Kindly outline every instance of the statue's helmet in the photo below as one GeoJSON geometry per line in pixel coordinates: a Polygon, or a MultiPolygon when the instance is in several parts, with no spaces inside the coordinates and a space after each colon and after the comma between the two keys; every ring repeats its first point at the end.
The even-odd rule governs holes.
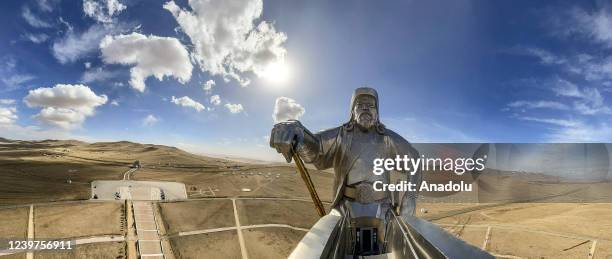
{"type": "Polygon", "coordinates": [[[355,114],[354,110],[357,99],[361,96],[370,96],[374,98],[375,102],[376,112],[374,120],[376,125],[375,126],[376,130],[380,133],[384,133],[384,125],[381,124],[379,120],[379,100],[377,91],[373,88],[367,87],[360,87],[355,90],[352,96],[350,110],[350,118],[349,122],[344,125],[348,130],[352,130],[354,126],[355,122],[355,114]]]}

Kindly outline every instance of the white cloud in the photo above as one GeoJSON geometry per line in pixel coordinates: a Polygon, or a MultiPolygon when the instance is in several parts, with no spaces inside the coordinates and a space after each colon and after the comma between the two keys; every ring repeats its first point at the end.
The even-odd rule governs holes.
{"type": "Polygon", "coordinates": [[[556,85],[553,89],[553,90],[556,94],[560,96],[573,97],[583,98],[584,97],[581,91],[580,91],[576,85],[566,80],[561,79],[557,79],[556,85]]]}
{"type": "Polygon", "coordinates": [[[17,115],[17,111],[16,107],[4,107],[0,106],[0,125],[12,125],[16,121],[18,117],[17,115]]]}
{"type": "Polygon", "coordinates": [[[47,88],[43,87],[38,89],[30,90],[24,101],[28,107],[41,107],[42,109],[34,118],[46,124],[57,126],[66,129],[80,127],[84,120],[88,117],[94,115],[96,107],[105,104],[108,99],[106,95],[96,95],[88,86],[82,85],[58,84],[51,88],[47,88]]]}
{"type": "Polygon", "coordinates": [[[117,100],[113,100],[109,103],[113,106],[119,106],[119,102],[117,100]]]}
{"type": "Polygon", "coordinates": [[[99,24],[94,24],[82,33],[76,33],[72,27],[68,27],[68,30],[64,36],[53,43],[52,50],[54,57],[62,64],[73,62],[82,58],[98,50],[100,42],[104,37],[105,35],[119,33],[123,31],[122,25],[108,24],[103,25],[99,24]]]}
{"type": "Polygon", "coordinates": [[[45,12],[49,12],[53,11],[53,4],[51,0],[37,0],[37,5],[39,9],[45,12]]]}
{"type": "Polygon", "coordinates": [[[53,26],[49,23],[43,20],[37,16],[33,13],[32,12],[29,7],[25,6],[22,8],[22,12],[21,14],[22,16],[29,25],[36,28],[49,28],[53,26]]]}
{"type": "Polygon", "coordinates": [[[15,100],[11,99],[0,99],[0,128],[2,128],[10,125],[14,125],[15,121],[18,119],[17,110],[15,106],[10,106],[8,105],[13,105],[15,104],[15,100]]]}
{"type": "Polygon", "coordinates": [[[608,114],[612,114],[612,109],[605,105],[603,97],[598,89],[594,88],[585,88],[581,89],[574,84],[568,81],[562,79],[558,79],[556,86],[552,89],[558,96],[569,97],[576,99],[573,103],[574,109],[579,113],[587,115],[591,115],[599,113],[608,114]]]}
{"type": "Polygon", "coordinates": [[[57,126],[64,129],[70,129],[75,128],[80,126],[87,116],[87,114],[71,109],[51,107],[45,107],[36,115],[32,117],[37,120],[43,123],[51,125],[57,126]]]}
{"type": "Polygon", "coordinates": [[[209,80],[205,82],[202,86],[203,90],[207,93],[209,93],[215,84],[216,84],[214,80],[209,80]]]}
{"type": "Polygon", "coordinates": [[[526,48],[522,50],[526,52],[524,53],[528,55],[534,56],[540,59],[541,63],[549,65],[561,65],[567,63],[566,59],[553,54],[546,50],[538,48],[534,48],[532,47],[530,48],[526,48]]]}
{"type": "Polygon", "coordinates": [[[151,113],[142,120],[142,125],[148,127],[152,126],[159,122],[159,119],[153,115],[151,113]]]}
{"type": "Polygon", "coordinates": [[[117,0],[83,0],[83,10],[86,15],[90,17],[99,22],[105,23],[109,23],[113,21],[113,16],[117,14],[126,9],[126,6],[117,0]]]}
{"type": "Polygon", "coordinates": [[[273,114],[273,118],[275,123],[276,123],[293,119],[293,120],[297,120],[305,113],[305,109],[293,99],[286,97],[280,97],[276,99],[273,114]]]}
{"type": "Polygon", "coordinates": [[[9,91],[14,90],[18,88],[24,83],[30,81],[35,78],[34,76],[26,73],[19,72],[17,68],[17,64],[16,60],[10,57],[4,57],[1,62],[4,63],[0,67],[0,80],[4,85],[4,90],[9,91]]]}
{"type": "Polygon", "coordinates": [[[601,80],[608,80],[612,79],[612,59],[606,56],[602,57],[597,57],[584,53],[568,56],[557,55],[543,49],[530,47],[515,47],[510,49],[509,53],[514,54],[531,56],[537,58],[542,65],[555,66],[570,74],[583,76],[585,80],[603,83],[601,80]]]}
{"type": "Polygon", "coordinates": [[[235,104],[227,103],[224,105],[230,112],[231,113],[236,114],[242,112],[244,110],[242,105],[240,104],[235,104]]]}
{"type": "Polygon", "coordinates": [[[11,74],[13,75],[8,75],[8,76],[1,79],[0,80],[4,83],[7,88],[7,90],[12,90],[17,88],[22,84],[26,82],[30,81],[35,78],[34,76],[27,74],[11,74]]]}
{"type": "Polygon", "coordinates": [[[527,116],[523,117],[517,117],[522,120],[538,122],[542,123],[551,124],[558,126],[569,127],[575,127],[580,125],[580,123],[574,120],[557,119],[553,118],[544,118],[530,117],[527,116]]]}
{"type": "Polygon", "coordinates": [[[605,123],[593,125],[580,124],[572,127],[566,127],[555,131],[548,136],[551,142],[561,142],[565,143],[572,142],[608,142],[612,141],[612,127],[611,127],[605,123]]]}
{"type": "Polygon", "coordinates": [[[612,114],[612,108],[606,105],[604,98],[599,89],[592,87],[585,87],[581,88],[569,81],[559,78],[557,78],[543,84],[548,85],[553,92],[560,98],[560,101],[527,101],[521,100],[512,102],[507,105],[511,108],[528,109],[534,109],[545,108],[570,111],[582,115],[612,114]],[[569,102],[571,105],[564,104],[569,102]]]}
{"type": "Polygon", "coordinates": [[[84,65],[86,69],[90,69],[91,67],[91,62],[85,62],[84,65]]]}
{"type": "Polygon", "coordinates": [[[249,79],[243,77],[242,73],[253,72],[258,76],[264,73],[266,67],[273,63],[283,62],[287,51],[282,45],[288,39],[283,32],[277,32],[273,25],[265,21],[260,21],[257,26],[255,22],[261,19],[263,8],[263,0],[218,1],[193,0],[189,2],[191,11],[180,7],[173,1],[168,2],[163,6],[174,16],[181,28],[190,39],[195,49],[193,56],[199,65],[202,71],[206,71],[214,75],[222,75],[225,79],[234,78],[244,87],[250,83],[249,79]]]}
{"type": "Polygon", "coordinates": [[[599,8],[593,12],[588,12],[580,8],[573,8],[569,10],[569,15],[570,19],[561,23],[565,24],[564,28],[558,28],[566,32],[563,34],[577,34],[582,35],[604,44],[608,47],[612,47],[612,15],[608,12],[607,8],[599,8]]]}
{"type": "Polygon", "coordinates": [[[85,83],[89,83],[97,81],[102,81],[116,77],[118,73],[113,71],[109,71],[104,69],[100,67],[97,68],[89,69],[84,72],[81,78],[81,81],[85,83]]]}
{"type": "Polygon", "coordinates": [[[210,103],[216,106],[221,104],[221,99],[219,95],[214,95],[210,97],[210,103]]]}
{"type": "Polygon", "coordinates": [[[15,100],[11,99],[0,99],[0,105],[11,105],[15,104],[15,100]]]}
{"type": "Polygon", "coordinates": [[[564,104],[559,102],[549,101],[527,101],[522,100],[518,101],[514,101],[507,105],[510,107],[515,108],[536,109],[544,108],[551,109],[564,110],[568,110],[569,108],[568,106],[564,104]]]}
{"type": "Polygon", "coordinates": [[[541,118],[536,117],[518,117],[522,120],[531,121],[548,124],[555,126],[550,133],[546,134],[547,141],[554,142],[570,143],[573,142],[608,142],[612,141],[612,128],[605,123],[600,123],[588,124],[583,121],[572,119],[541,118]]]}
{"type": "Polygon", "coordinates": [[[171,76],[177,79],[180,83],[184,83],[190,80],[193,67],[189,59],[188,53],[184,46],[175,38],[167,37],[147,36],[137,33],[133,33],[128,35],[106,36],[99,45],[102,52],[102,58],[105,63],[129,65],[133,65],[130,71],[131,76],[130,85],[135,89],[142,92],[145,90],[145,79],[150,76],[153,76],[159,80],[163,80],[164,76],[171,76]]]}
{"type": "Polygon", "coordinates": [[[185,96],[178,98],[174,97],[176,96],[172,96],[171,101],[177,105],[185,107],[189,107],[194,109],[199,112],[200,112],[205,109],[205,106],[204,106],[200,103],[186,96],[185,96]]]}
{"type": "Polygon", "coordinates": [[[49,36],[43,33],[36,34],[30,33],[26,33],[22,36],[27,40],[37,44],[42,43],[48,40],[49,36]]]}

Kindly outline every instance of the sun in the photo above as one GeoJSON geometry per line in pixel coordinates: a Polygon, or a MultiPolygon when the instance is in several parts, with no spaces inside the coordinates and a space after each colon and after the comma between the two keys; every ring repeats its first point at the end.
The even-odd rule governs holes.
{"type": "Polygon", "coordinates": [[[290,77],[290,70],[288,64],[284,61],[276,61],[268,64],[262,74],[262,77],[271,83],[280,84],[286,83],[290,77]]]}

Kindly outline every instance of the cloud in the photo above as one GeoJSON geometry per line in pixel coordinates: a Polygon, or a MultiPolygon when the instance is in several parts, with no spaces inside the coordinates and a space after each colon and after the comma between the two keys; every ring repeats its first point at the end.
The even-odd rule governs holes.
{"type": "Polygon", "coordinates": [[[612,137],[611,128],[607,123],[612,112],[605,99],[605,94],[612,85],[612,57],[608,54],[612,46],[612,6],[604,2],[600,2],[588,9],[577,7],[552,10],[555,12],[547,16],[552,26],[552,31],[554,35],[570,42],[572,46],[578,44],[582,47],[585,43],[591,47],[581,49],[577,52],[571,48],[563,48],[556,53],[539,48],[516,47],[514,53],[536,57],[540,64],[548,66],[553,69],[553,80],[543,80],[538,86],[543,86],[551,90],[557,99],[544,102],[517,101],[510,103],[507,107],[528,109],[545,108],[563,110],[556,117],[548,115],[543,118],[541,114],[519,117],[512,115],[518,119],[551,125],[548,137],[550,141],[571,142],[610,141],[612,137]]]}
{"type": "Polygon", "coordinates": [[[21,14],[22,16],[29,25],[36,28],[49,28],[53,26],[49,23],[41,19],[33,13],[32,12],[29,7],[25,6],[22,8],[22,12],[21,14]]]}
{"type": "Polygon", "coordinates": [[[89,83],[97,81],[104,81],[108,79],[115,78],[118,74],[117,72],[113,71],[109,71],[104,69],[100,67],[97,68],[89,69],[84,72],[81,78],[81,81],[85,83],[89,83]]]}
{"type": "Polygon", "coordinates": [[[17,63],[15,59],[11,57],[4,57],[0,62],[3,63],[0,67],[0,80],[4,85],[4,91],[11,91],[19,88],[22,84],[32,80],[35,78],[33,75],[26,73],[22,73],[18,71],[17,67],[17,63]]]}
{"type": "Polygon", "coordinates": [[[556,78],[542,84],[547,85],[556,96],[560,98],[560,101],[527,101],[521,100],[512,102],[507,105],[509,108],[532,109],[552,109],[568,111],[583,115],[612,114],[612,108],[606,105],[604,98],[599,89],[592,87],[585,87],[581,88],[571,82],[561,78],[556,78]]]}
{"type": "Polygon", "coordinates": [[[53,4],[55,4],[50,2],[56,2],[52,0],[37,0],[37,5],[39,9],[45,12],[52,12],[53,10],[53,4]]]}
{"type": "Polygon", "coordinates": [[[260,21],[263,9],[263,0],[221,1],[193,0],[189,2],[191,11],[178,6],[174,1],[169,1],[163,7],[172,13],[183,31],[190,39],[194,47],[193,56],[199,65],[201,70],[214,75],[222,75],[224,79],[233,78],[245,87],[251,81],[242,75],[246,72],[253,72],[260,77],[265,71],[266,67],[273,63],[283,62],[286,54],[286,49],[281,45],[286,41],[287,37],[284,33],[276,31],[273,25],[265,21],[260,21]],[[256,26],[256,20],[260,22],[256,26]]]}
{"type": "Polygon", "coordinates": [[[524,55],[538,58],[539,62],[544,65],[553,66],[560,68],[561,72],[565,72],[571,75],[578,75],[583,76],[586,81],[597,82],[603,80],[608,80],[612,79],[612,58],[606,56],[602,57],[593,56],[586,53],[581,53],[573,55],[564,56],[555,54],[543,49],[531,47],[513,47],[508,52],[509,54],[524,55]]]}
{"type": "Polygon", "coordinates": [[[35,78],[33,75],[25,74],[11,74],[13,75],[8,75],[8,76],[1,79],[0,79],[4,84],[7,87],[6,90],[13,90],[17,88],[22,84],[26,82],[30,81],[35,78]]]}
{"type": "Polygon", "coordinates": [[[160,121],[160,120],[153,115],[151,113],[142,120],[142,126],[149,127],[154,125],[160,121]]]}
{"type": "Polygon", "coordinates": [[[526,117],[517,117],[522,120],[538,122],[542,123],[551,124],[558,126],[569,127],[575,127],[580,125],[580,123],[576,121],[572,120],[548,118],[526,117]]]}
{"type": "Polygon", "coordinates": [[[207,93],[209,93],[215,84],[215,81],[213,80],[209,80],[205,82],[202,86],[203,90],[207,93]]]}
{"type": "Polygon", "coordinates": [[[514,101],[507,105],[510,107],[515,108],[536,109],[540,109],[542,108],[547,109],[568,110],[569,108],[568,106],[564,104],[559,102],[549,101],[527,101],[522,100],[518,101],[514,101]]]}
{"type": "Polygon", "coordinates": [[[14,125],[16,120],[18,119],[17,110],[15,106],[12,106],[15,104],[15,100],[11,99],[0,99],[0,129],[5,127],[7,126],[14,125]]]}
{"type": "Polygon", "coordinates": [[[18,118],[17,114],[17,110],[16,107],[4,107],[0,106],[0,126],[5,125],[13,125],[18,118]]]}
{"type": "Polygon", "coordinates": [[[113,100],[109,103],[113,106],[119,106],[119,102],[117,100],[113,100]]]}
{"type": "Polygon", "coordinates": [[[166,76],[171,76],[175,78],[183,84],[190,80],[193,67],[189,59],[188,53],[184,46],[175,38],[167,37],[147,36],[137,33],[132,33],[128,35],[106,36],[99,45],[102,52],[102,58],[105,63],[114,64],[133,65],[130,71],[131,76],[130,85],[135,89],[141,92],[145,91],[145,79],[151,75],[161,81],[166,76]]]}
{"type": "Polygon", "coordinates": [[[538,48],[530,47],[526,47],[528,48],[520,48],[517,50],[519,54],[520,53],[527,55],[536,57],[540,59],[541,63],[548,65],[560,65],[565,64],[568,62],[565,58],[557,56],[546,50],[538,48]]]}
{"type": "Polygon", "coordinates": [[[43,33],[35,34],[29,33],[25,33],[22,37],[29,41],[30,41],[37,44],[42,43],[48,40],[49,36],[48,35],[43,33]]]}
{"type": "Polygon", "coordinates": [[[181,97],[179,98],[175,98],[175,96],[172,96],[171,101],[173,103],[180,106],[193,108],[194,109],[198,112],[205,110],[205,106],[204,106],[200,103],[186,96],[181,97]]]}
{"type": "Polygon", "coordinates": [[[600,123],[588,124],[583,121],[572,119],[541,118],[535,117],[517,117],[522,120],[531,121],[553,125],[556,128],[552,128],[550,133],[546,134],[547,141],[554,142],[570,143],[573,142],[608,142],[612,141],[612,128],[606,123],[600,123]]]}
{"type": "Polygon", "coordinates": [[[572,26],[561,29],[565,31],[565,35],[572,34],[578,34],[594,40],[607,46],[608,47],[612,47],[612,15],[607,8],[598,8],[594,11],[588,12],[580,8],[573,8],[569,10],[569,15],[570,19],[563,24],[571,24],[572,26]]]}
{"type": "Polygon", "coordinates": [[[15,100],[11,99],[0,99],[0,105],[11,105],[15,104],[15,100]]]}
{"type": "Polygon", "coordinates": [[[113,16],[117,14],[126,9],[126,6],[117,0],[83,0],[83,10],[86,15],[90,17],[99,22],[105,23],[109,23],[113,21],[113,16]]]}
{"type": "Polygon", "coordinates": [[[290,120],[297,120],[305,113],[305,109],[293,99],[286,97],[280,97],[276,99],[273,114],[273,118],[275,123],[290,120]]]}
{"type": "Polygon", "coordinates": [[[106,95],[96,95],[88,86],[82,85],[58,84],[51,88],[42,87],[30,91],[24,100],[29,108],[40,107],[43,109],[33,117],[43,123],[59,127],[65,129],[79,128],[86,118],[94,115],[96,107],[105,104],[108,99],[106,95]]]}
{"type": "Polygon", "coordinates": [[[102,25],[100,24],[94,24],[85,31],[81,33],[76,33],[72,27],[68,27],[68,30],[64,36],[53,43],[52,48],[52,52],[54,56],[60,63],[64,64],[74,62],[98,50],[100,42],[104,37],[106,35],[120,33],[124,31],[123,25],[109,24],[102,25]]]}
{"type": "Polygon", "coordinates": [[[216,106],[221,104],[221,99],[219,95],[214,95],[210,97],[210,103],[216,106]]]}
{"type": "Polygon", "coordinates": [[[612,109],[605,105],[603,97],[598,89],[594,88],[585,88],[581,89],[574,84],[566,80],[558,79],[556,87],[553,88],[553,90],[558,96],[569,97],[576,99],[577,100],[573,102],[575,110],[582,114],[589,115],[598,114],[596,113],[612,114],[612,109]]]}
{"type": "Polygon", "coordinates": [[[548,135],[550,141],[555,142],[561,142],[565,143],[572,142],[608,142],[612,141],[612,127],[605,123],[591,125],[581,124],[571,127],[567,127],[557,130],[552,133],[548,135]]]}
{"type": "Polygon", "coordinates": [[[244,110],[242,105],[240,104],[236,104],[226,103],[224,106],[231,112],[229,113],[236,114],[242,112],[244,110]]]}
{"type": "Polygon", "coordinates": [[[553,88],[556,93],[561,96],[574,97],[582,99],[595,105],[599,105],[603,104],[603,98],[597,88],[584,88],[583,90],[579,89],[576,85],[566,80],[558,79],[557,87],[553,88]]]}

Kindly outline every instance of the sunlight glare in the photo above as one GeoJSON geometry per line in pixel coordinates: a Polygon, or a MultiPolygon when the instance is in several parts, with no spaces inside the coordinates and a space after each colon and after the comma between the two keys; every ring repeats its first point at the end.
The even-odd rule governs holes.
{"type": "Polygon", "coordinates": [[[290,77],[290,73],[288,65],[283,61],[277,61],[279,62],[275,62],[268,64],[262,76],[264,78],[268,81],[272,83],[279,84],[286,83],[290,77]]]}

